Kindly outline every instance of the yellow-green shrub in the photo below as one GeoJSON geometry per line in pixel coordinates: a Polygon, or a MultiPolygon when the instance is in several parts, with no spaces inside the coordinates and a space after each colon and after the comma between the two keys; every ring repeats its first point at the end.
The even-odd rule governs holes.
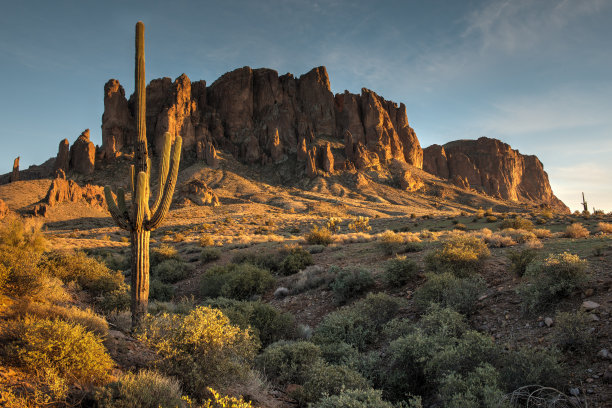
{"type": "Polygon", "coordinates": [[[308,244],[318,244],[328,246],[332,241],[332,234],[330,230],[325,227],[318,228],[318,226],[314,226],[309,233],[308,233],[305,238],[308,244]]]}
{"type": "Polygon", "coordinates": [[[482,268],[484,260],[490,256],[490,252],[486,244],[482,239],[472,236],[459,236],[444,243],[442,248],[430,252],[425,258],[426,265],[429,270],[440,273],[446,272],[450,272],[459,277],[465,277],[479,272],[482,268]]]}
{"type": "Polygon", "coordinates": [[[181,388],[179,382],[175,379],[171,377],[167,377],[158,372],[149,370],[144,370],[137,373],[128,373],[123,375],[116,381],[108,385],[104,392],[99,392],[97,396],[97,407],[102,408],[182,408],[187,406],[187,402],[182,396],[181,388]]]}
{"type": "Polygon", "coordinates": [[[5,346],[5,351],[12,356],[23,366],[25,370],[35,375],[37,379],[47,387],[55,399],[62,399],[66,397],[70,386],[77,385],[82,388],[94,385],[104,384],[109,378],[109,372],[114,364],[98,336],[86,330],[83,326],[58,320],[42,319],[27,316],[23,319],[14,321],[9,324],[8,330],[11,334],[5,346]]]}
{"type": "Polygon", "coordinates": [[[578,223],[574,223],[572,224],[566,228],[564,236],[571,238],[578,238],[587,237],[589,234],[589,232],[582,224],[578,223]]]}
{"type": "Polygon", "coordinates": [[[206,397],[204,389],[208,386],[229,384],[241,379],[249,368],[258,346],[249,330],[242,330],[237,326],[231,325],[229,320],[220,310],[202,306],[195,309],[185,316],[165,314],[155,317],[148,316],[144,338],[162,357],[165,372],[180,379],[183,386],[188,394],[201,398],[206,397]]]}

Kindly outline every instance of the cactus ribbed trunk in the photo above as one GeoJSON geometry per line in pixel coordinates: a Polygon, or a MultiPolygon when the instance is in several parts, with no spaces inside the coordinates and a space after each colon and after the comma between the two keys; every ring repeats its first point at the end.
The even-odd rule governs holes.
{"type": "Polygon", "coordinates": [[[178,174],[182,142],[182,138],[177,135],[173,144],[170,133],[165,134],[164,150],[160,159],[159,191],[153,207],[149,208],[150,188],[150,160],[148,156],[146,133],[146,92],[144,46],[144,24],[140,21],[136,25],[135,46],[136,44],[135,65],[136,109],[137,113],[136,121],[137,137],[134,143],[134,162],[130,169],[130,181],[132,196],[131,208],[126,204],[124,191],[119,188],[116,200],[109,185],[104,190],[109,212],[119,227],[130,231],[131,243],[131,297],[132,329],[140,327],[147,312],[149,289],[149,245],[151,231],[158,227],[169,210],[178,174]]]}
{"type": "Polygon", "coordinates": [[[149,249],[150,231],[143,230],[131,231],[131,255],[132,259],[131,272],[131,300],[132,326],[136,327],[140,326],[147,312],[149,289],[149,249]]]}

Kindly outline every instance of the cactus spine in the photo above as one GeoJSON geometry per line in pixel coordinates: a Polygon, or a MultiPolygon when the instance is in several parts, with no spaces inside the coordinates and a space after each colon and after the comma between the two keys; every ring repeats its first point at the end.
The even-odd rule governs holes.
{"type": "Polygon", "coordinates": [[[131,208],[126,204],[125,193],[122,188],[118,188],[116,202],[109,185],[104,188],[109,213],[120,228],[130,231],[131,245],[131,301],[132,327],[135,328],[140,325],[147,311],[149,288],[149,243],[151,231],[158,227],[169,210],[177,178],[182,144],[182,138],[177,135],[173,143],[170,133],[165,133],[164,148],[160,159],[159,190],[152,207],[149,207],[151,162],[148,156],[146,133],[146,95],[144,41],[144,24],[140,22],[136,23],[135,50],[135,91],[137,98],[136,105],[137,117],[136,121],[137,135],[134,147],[134,161],[130,168],[131,208]]]}

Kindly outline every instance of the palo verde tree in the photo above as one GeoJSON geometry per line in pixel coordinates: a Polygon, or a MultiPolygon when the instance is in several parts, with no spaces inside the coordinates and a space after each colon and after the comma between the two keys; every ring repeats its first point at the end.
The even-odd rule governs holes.
{"type": "Polygon", "coordinates": [[[144,41],[144,24],[140,21],[136,25],[135,89],[137,118],[136,123],[137,136],[134,145],[134,161],[131,167],[130,181],[131,189],[131,207],[126,204],[124,189],[118,188],[116,202],[109,185],[104,188],[109,213],[120,228],[130,231],[131,247],[131,300],[132,328],[139,326],[147,312],[149,288],[149,243],[151,231],[158,227],[169,210],[177,178],[182,144],[182,138],[177,135],[173,144],[170,133],[166,133],[160,162],[159,181],[159,190],[152,206],[149,205],[150,191],[151,160],[148,156],[146,133],[146,95],[144,41]]]}

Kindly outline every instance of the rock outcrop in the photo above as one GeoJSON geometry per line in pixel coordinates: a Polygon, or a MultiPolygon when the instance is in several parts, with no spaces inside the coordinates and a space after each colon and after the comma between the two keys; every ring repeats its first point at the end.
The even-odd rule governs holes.
{"type": "MultiPolygon", "coordinates": [[[[85,175],[89,175],[93,173],[95,168],[95,163],[96,149],[94,144],[90,140],[90,134],[89,129],[85,129],[73,144],[70,150],[70,168],[77,172],[85,175]]],[[[60,152],[58,152],[58,156],[62,153],[60,144],[60,152]]]]}
{"type": "MultiPolygon", "coordinates": [[[[388,101],[369,90],[363,89],[360,95],[348,93],[333,95],[325,67],[318,67],[297,78],[290,74],[280,75],[272,69],[243,67],[225,74],[208,86],[205,81],[192,82],[184,73],[173,82],[170,78],[154,79],[147,87],[147,137],[156,152],[160,150],[164,132],[182,135],[184,153],[205,160],[210,166],[219,164],[214,158],[216,149],[222,149],[246,164],[270,164],[283,162],[292,155],[298,160],[297,169],[313,176],[320,169],[326,172],[334,172],[334,161],[344,168],[364,168],[387,163],[393,159],[422,167],[422,150],[415,134],[408,124],[405,105],[388,101]],[[318,138],[350,143],[350,148],[345,148],[346,157],[336,157],[318,138]],[[309,152],[320,144],[319,156],[309,152]],[[345,131],[352,137],[347,141],[345,131]]],[[[104,114],[102,120],[102,158],[113,159],[124,149],[129,149],[135,136],[133,124],[134,99],[127,100],[123,89],[117,80],[111,79],[104,87],[104,114]]]]}
{"type": "Polygon", "coordinates": [[[442,178],[449,179],[455,184],[463,187],[468,186],[494,197],[516,201],[539,203],[547,204],[554,208],[565,212],[570,210],[553,193],[546,173],[542,164],[536,156],[530,155],[524,155],[513,149],[507,144],[495,139],[482,137],[477,140],[459,140],[448,143],[443,146],[433,145],[424,150],[423,169],[442,178]]]}
{"type": "Polygon", "coordinates": [[[10,178],[10,182],[12,182],[19,181],[20,177],[19,168],[20,157],[18,157],[14,159],[14,160],[12,172],[10,178]]]}
{"type": "Polygon", "coordinates": [[[179,199],[188,200],[194,204],[201,206],[209,205],[214,207],[220,205],[218,197],[211,188],[207,186],[204,182],[198,179],[192,179],[182,185],[179,192],[179,199]]]}
{"type": "Polygon", "coordinates": [[[64,173],[64,175],[69,171],[70,161],[70,148],[68,139],[64,139],[59,143],[58,153],[55,160],[54,167],[54,172],[59,173],[60,171],[64,173]]]}

